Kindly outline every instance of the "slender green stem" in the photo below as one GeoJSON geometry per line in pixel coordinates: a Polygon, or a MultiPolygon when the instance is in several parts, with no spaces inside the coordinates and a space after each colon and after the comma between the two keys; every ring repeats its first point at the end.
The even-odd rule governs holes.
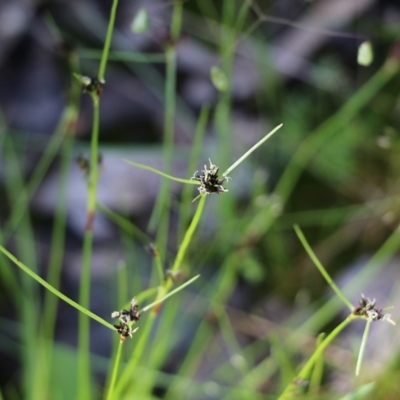
{"type": "Polygon", "coordinates": [[[178,40],[180,35],[182,23],[182,15],[183,7],[182,5],[183,1],[181,0],[175,0],[174,5],[171,24],[171,28],[170,32],[172,41],[174,42],[178,40]]]}
{"type": "MultiPolygon", "coordinates": [[[[323,375],[324,363],[324,359],[323,354],[322,352],[320,356],[317,360],[313,369],[310,380],[310,392],[315,395],[318,394],[319,389],[321,385],[323,375]]],[[[316,346],[318,348],[321,344],[326,336],[326,334],[324,333],[320,333],[322,334],[318,335],[316,346]]]]}
{"type": "Polygon", "coordinates": [[[299,388],[301,389],[305,380],[306,382],[309,378],[311,370],[317,360],[319,359],[326,348],[346,326],[354,319],[353,315],[349,315],[346,319],[333,330],[321,343],[312,355],[308,360],[295,379],[289,384],[281,395],[277,400],[289,400],[297,398],[299,388]]]}
{"type": "MultiPolygon", "coordinates": [[[[47,281],[53,288],[58,289],[59,287],[63,262],[66,226],[67,202],[67,190],[70,164],[71,164],[73,148],[73,137],[71,136],[66,138],[62,151],[60,172],[59,187],[57,197],[56,209],[53,230],[48,269],[47,281]]],[[[58,307],[58,297],[52,295],[51,291],[45,291],[44,298],[42,332],[42,341],[43,353],[47,360],[52,360],[52,355],[54,343],[53,339],[58,307]]],[[[49,383],[51,362],[43,363],[43,370],[41,386],[43,391],[36,398],[44,398],[49,383]]]]}
{"type": "Polygon", "coordinates": [[[124,159],[123,161],[133,166],[146,170],[148,170],[161,176],[177,182],[188,184],[197,185],[199,184],[199,182],[194,180],[179,178],[165,173],[161,171],[146,165],[142,164],[129,160],[124,159]]]}
{"type": "MultiPolygon", "coordinates": [[[[93,93],[93,120],[91,144],[90,169],[90,173],[88,183],[87,216],[83,242],[82,263],[79,297],[79,302],[84,308],[89,308],[90,304],[91,267],[93,240],[93,226],[95,217],[97,196],[98,170],[98,148],[99,126],[99,99],[97,95],[93,93]]],[[[83,399],[90,398],[90,388],[91,384],[90,371],[90,327],[89,320],[85,314],[81,313],[79,317],[78,348],[79,346],[78,359],[78,397],[83,399]]]]}
{"type": "Polygon", "coordinates": [[[120,341],[117,350],[116,357],[115,357],[111,380],[106,399],[109,400],[113,400],[115,384],[118,371],[121,358],[123,344],[124,343],[120,341]]]}
{"type": "Polygon", "coordinates": [[[160,255],[158,251],[156,251],[156,253],[154,256],[154,260],[156,267],[157,274],[158,276],[159,284],[162,285],[165,279],[165,276],[161,259],[160,255]]]}
{"type": "Polygon", "coordinates": [[[4,227],[4,240],[6,241],[21,221],[26,212],[29,201],[42,181],[50,165],[62,144],[65,137],[65,133],[68,129],[69,124],[71,121],[71,114],[75,112],[71,107],[67,107],[62,116],[59,125],[56,130],[55,134],[51,137],[50,141],[38,163],[35,167],[25,189],[25,195],[18,198],[15,202],[11,210],[11,214],[4,227]]]}
{"type": "MultiPolygon", "coordinates": [[[[157,312],[155,311],[150,313],[146,323],[145,329],[141,333],[139,341],[135,348],[129,363],[123,372],[119,381],[118,380],[116,390],[118,395],[120,394],[127,384],[134,371],[135,368],[144,350],[149,334],[154,323],[157,312]]],[[[176,272],[180,266],[192,237],[201,217],[206,197],[205,196],[200,199],[196,212],[184,237],[182,244],[179,249],[172,268],[171,267],[172,272],[176,272]]],[[[165,298],[170,297],[169,290],[173,283],[170,279],[165,281],[164,285],[159,288],[154,304],[161,304],[165,298]]],[[[194,281],[198,277],[194,277],[190,283],[194,281]]],[[[173,290],[175,295],[177,290],[173,290]]],[[[146,312],[147,310],[149,307],[146,307],[146,312]]]]}
{"type": "Polygon", "coordinates": [[[125,303],[128,297],[128,287],[129,283],[128,280],[128,276],[126,262],[124,261],[120,261],[117,268],[118,272],[118,304],[121,305],[125,303]]]}
{"type": "Polygon", "coordinates": [[[369,333],[372,320],[367,319],[364,332],[362,338],[361,344],[356,366],[356,370],[355,375],[358,376],[360,372],[362,362],[369,333]]]}
{"type": "Polygon", "coordinates": [[[300,228],[298,225],[294,225],[294,229],[300,241],[305,249],[307,253],[318,269],[322,275],[337,295],[350,310],[351,311],[355,308],[351,303],[337,286],[319,260],[311,248],[300,228]]]}
{"type": "Polygon", "coordinates": [[[35,280],[44,287],[62,300],[69,304],[76,309],[82,313],[95,320],[105,326],[115,331],[115,328],[109,323],[87,309],[66,296],[58,290],[56,289],[46,281],[34,272],[24,264],[20,261],[12,254],[2,246],[0,244],[0,251],[7,257],[24,272],[35,280]]]}
{"type": "Polygon", "coordinates": [[[280,124],[265,136],[258,142],[245,153],[227,169],[223,174],[223,175],[227,175],[229,173],[235,168],[253,152],[267,140],[277,131],[284,125],[280,124]]]}
{"type": "Polygon", "coordinates": [[[103,49],[100,66],[98,74],[98,78],[100,81],[104,79],[106,67],[107,62],[112,38],[114,27],[117,8],[118,4],[118,0],[113,0],[108,26],[105,42],[103,49]]]}
{"type": "MultiPolygon", "coordinates": [[[[181,29],[182,15],[183,6],[181,1],[176,1],[173,6],[172,17],[170,32],[170,40],[165,49],[166,69],[166,74],[164,98],[165,110],[163,137],[163,159],[164,163],[163,170],[170,174],[172,168],[174,139],[174,132],[176,108],[176,86],[177,64],[177,53],[176,48],[181,29]]],[[[165,254],[166,252],[169,223],[170,193],[170,182],[164,180],[161,184],[160,190],[149,225],[150,229],[154,230],[157,226],[157,236],[156,240],[157,246],[161,254],[165,254]]]]}
{"type": "Polygon", "coordinates": [[[169,292],[168,294],[161,298],[151,303],[145,307],[140,311],[145,312],[152,308],[156,305],[163,302],[163,301],[172,296],[186,287],[192,283],[200,277],[200,275],[196,275],[196,276],[192,278],[186,282],[175,289],[169,292]]]}
{"type": "Polygon", "coordinates": [[[308,379],[312,368],[316,360],[320,358],[324,351],[327,347],[337,336],[354,318],[352,314],[351,314],[341,323],[328,335],[326,337],[320,344],[313,354],[309,359],[298,375],[299,378],[304,379],[308,379]]]}
{"type": "Polygon", "coordinates": [[[195,213],[190,225],[186,232],[182,242],[179,248],[178,253],[174,261],[172,268],[171,267],[172,272],[176,272],[179,270],[188,247],[192,239],[194,233],[200,221],[206,199],[206,196],[202,196],[199,202],[195,213]]]}
{"type": "MultiPolygon", "coordinates": [[[[37,302],[34,300],[38,298],[38,288],[25,274],[21,274],[21,287],[19,292],[24,294],[21,298],[17,307],[21,312],[22,322],[20,331],[21,333],[21,339],[25,350],[22,354],[23,370],[23,385],[25,397],[28,400],[34,398],[36,378],[41,373],[41,369],[35,365],[38,349],[36,344],[38,339],[38,321],[39,311],[37,302]]],[[[15,150],[14,143],[10,134],[6,137],[7,143],[7,150],[4,157],[6,172],[6,192],[10,205],[15,203],[16,199],[22,198],[25,205],[27,205],[27,194],[21,169],[18,155],[15,150]]],[[[37,270],[37,255],[33,230],[30,215],[26,209],[15,237],[16,251],[23,261],[31,263],[34,270],[37,270]]]]}

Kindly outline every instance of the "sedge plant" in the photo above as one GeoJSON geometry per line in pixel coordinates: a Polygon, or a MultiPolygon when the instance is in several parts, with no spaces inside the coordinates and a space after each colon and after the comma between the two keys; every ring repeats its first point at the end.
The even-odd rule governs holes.
{"type": "Polygon", "coordinates": [[[302,245],[313,262],[329,285],[342,302],[346,305],[350,312],[348,316],[334,329],[322,339],[320,339],[317,348],[307,361],[300,371],[279,397],[279,400],[288,400],[296,398],[299,394],[304,393],[308,387],[311,379],[313,371],[320,362],[323,356],[323,352],[344,329],[347,326],[356,319],[364,319],[366,322],[364,334],[362,338],[360,350],[355,372],[355,375],[359,375],[363,356],[367,340],[371,322],[385,320],[394,325],[396,324],[391,320],[390,314],[383,313],[383,310],[376,307],[376,301],[366,298],[362,294],[359,306],[353,306],[329,275],[311,248],[299,226],[295,224],[294,229],[302,245]]]}
{"type": "MultiPolygon", "coordinates": [[[[194,393],[193,398],[202,398],[204,391],[211,397],[230,399],[238,398],[265,399],[270,398],[257,392],[257,388],[277,371],[277,365],[271,357],[256,365],[257,355],[264,344],[260,342],[241,350],[225,305],[235,285],[241,262],[250,265],[251,253],[248,245],[259,240],[269,231],[289,197],[301,173],[313,155],[335,132],[352,119],[382,87],[396,75],[399,66],[392,59],[332,117],[314,131],[297,151],[277,186],[277,201],[248,214],[243,220],[235,247],[231,250],[218,270],[216,280],[202,289],[202,295],[210,301],[203,308],[215,317],[229,353],[237,357],[219,366],[216,374],[224,382],[229,382],[227,377],[235,376],[235,387],[219,385],[211,381],[202,386],[192,378],[201,367],[203,350],[212,343],[213,333],[207,321],[201,321],[178,373],[174,375],[162,372],[160,367],[168,354],[165,336],[172,342],[170,333],[180,314],[172,307],[162,307],[167,298],[175,306],[176,293],[199,278],[196,269],[200,256],[193,254],[189,261],[188,252],[195,241],[200,222],[205,213],[208,194],[225,196],[231,173],[245,159],[282,126],[278,126],[229,167],[219,176],[219,168],[210,160],[199,173],[190,172],[187,179],[171,176],[174,145],[173,141],[177,99],[177,48],[185,15],[182,1],[174,2],[168,40],[163,54],[148,55],[117,52],[109,53],[118,2],[114,0],[98,74],[94,79],[76,75],[93,100],[93,118],[88,182],[87,219],[83,248],[81,288],[78,303],[67,297],[59,289],[59,269],[56,275],[43,279],[29,266],[28,257],[20,261],[4,247],[0,248],[8,267],[1,272],[13,288],[18,289],[18,282],[12,272],[12,263],[18,267],[30,285],[38,283],[46,289],[46,314],[44,330],[49,341],[54,335],[54,315],[57,305],[55,299],[60,299],[68,303],[80,313],[79,340],[78,398],[93,398],[89,343],[89,317],[112,331],[115,344],[115,352],[111,361],[103,360],[109,372],[103,397],[108,400],[144,394],[142,398],[154,398],[153,389],[159,387],[166,389],[165,398],[171,400],[188,393],[194,393]],[[137,313],[143,313],[143,325],[138,332],[135,320],[120,328],[127,339],[132,335],[134,340],[121,340],[121,332],[106,319],[90,311],[90,268],[93,250],[93,223],[98,209],[113,222],[127,239],[149,245],[153,240],[129,221],[97,201],[97,187],[99,175],[98,158],[100,103],[107,61],[111,59],[126,62],[161,62],[166,64],[166,78],[164,90],[165,110],[163,142],[163,172],[127,159],[128,164],[159,174],[164,178],[150,225],[151,230],[156,232],[156,244],[152,246],[153,272],[158,284],[134,293],[138,303],[149,302],[137,313]],[[168,179],[185,184],[180,219],[178,253],[173,257],[167,249],[167,243],[171,203],[168,179]],[[181,285],[177,285],[179,272],[185,268],[185,263],[191,263],[190,276],[197,274],[181,285]],[[165,273],[164,265],[172,258],[170,269],[165,273]],[[198,187],[198,197],[193,196],[193,185],[198,187]],[[196,208],[191,218],[193,205],[190,196],[194,197],[196,208]]],[[[236,13],[231,0],[223,0],[221,10],[220,41],[217,45],[221,59],[220,65],[211,69],[211,78],[218,91],[218,101],[214,116],[214,127],[221,144],[220,159],[214,160],[220,165],[229,164],[232,102],[232,77],[237,45],[243,38],[240,34],[253,3],[249,1],[243,2],[236,13]]],[[[316,393],[321,380],[324,351],[344,328],[355,319],[365,319],[366,327],[356,368],[359,373],[370,327],[375,320],[392,320],[373,301],[363,296],[357,306],[352,305],[336,286],[316,257],[298,227],[295,231],[307,252],[337,295],[349,310],[349,316],[327,336],[320,336],[314,352],[292,382],[284,390],[280,399],[290,399],[310,383],[310,394],[316,393]]],[[[54,135],[46,156],[41,159],[24,196],[17,201],[3,233],[6,239],[21,223],[26,238],[30,227],[22,220],[30,200],[54,156],[63,143],[66,161],[71,153],[71,143],[63,140],[62,136],[54,135]]],[[[60,216],[56,225],[51,259],[53,265],[61,265],[63,239],[62,231],[65,226],[65,205],[60,198],[60,216]]],[[[124,311],[129,306],[130,289],[126,264],[119,264],[118,302],[124,311]]],[[[190,159],[191,168],[196,164],[206,123],[209,117],[209,107],[203,106],[190,159]]],[[[217,21],[219,12],[211,1],[198,0],[198,6],[217,21]]],[[[77,100],[73,109],[61,122],[68,125],[77,118],[77,100]]],[[[32,399],[43,398],[44,387],[32,390],[32,399]]],[[[30,316],[26,311],[23,325],[28,329],[37,311],[30,316]]],[[[220,207],[227,220],[233,215],[233,207],[220,207]]],[[[281,375],[287,376],[287,363],[285,359],[280,366],[281,375]]],[[[148,25],[147,12],[141,11],[142,25],[148,25]]],[[[28,246],[24,246],[20,241],[20,252],[28,255],[28,246]]],[[[33,347],[35,341],[26,334],[26,343],[33,347]]],[[[48,375],[43,381],[43,387],[51,379],[48,375]]],[[[136,19],[135,33],[147,28],[138,28],[136,19]]],[[[228,248],[230,244],[222,244],[220,248],[228,248]]],[[[390,248],[393,254],[397,242],[390,248]]]]}

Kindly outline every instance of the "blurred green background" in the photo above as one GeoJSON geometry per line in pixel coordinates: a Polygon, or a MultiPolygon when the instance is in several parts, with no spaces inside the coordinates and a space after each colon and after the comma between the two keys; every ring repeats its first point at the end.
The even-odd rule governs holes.
{"type": "MultiPolygon", "coordinates": [[[[127,165],[122,159],[130,159],[187,179],[211,160],[223,171],[280,122],[284,127],[232,172],[226,194],[209,196],[199,227],[191,243],[182,269],[183,279],[202,274],[197,282],[166,302],[150,333],[144,331],[146,316],[141,317],[139,332],[126,345],[125,364],[142,334],[149,336],[142,356],[120,398],[161,399],[276,399],[314,349],[317,334],[330,331],[347,315],[295,237],[292,224],[299,224],[322,263],[355,305],[362,294],[377,299],[378,306],[397,305],[400,279],[399,259],[400,87],[400,3],[395,0],[322,1],[188,0],[180,3],[158,0],[120,1],[100,109],[100,175],[91,275],[91,310],[111,322],[110,313],[157,284],[152,257],[146,246],[156,242],[165,271],[170,267],[194,210],[195,189],[175,182],[165,187],[160,176],[127,165]],[[357,63],[358,47],[367,40],[373,44],[374,58],[368,67],[357,63]],[[178,41],[170,38],[173,9],[182,6],[182,25],[178,41]],[[210,78],[211,67],[221,68],[228,82],[226,91],[219,92],[210,78]],[[176,100],[172,136],[168,137],[164,115],[176,100]],[[176,52],[176,68],[167,68],[169,48],[176,52]],[[149,26],[132,26],[140,9],[149,26]],[[175,95],[168,99],[168,84],[175,95]]],[[[101,0],[27,2],[0,1],[0,215],[2,244],[33,270],[60,286],[61,291],[76,300],[78,296],[83,235],[86,221],[86,180],[75,158],[89,156],[92,115],[91,97],[82,93],[71,73],[96,76],[112,2],[101,0]],[[68,113],[77,111],[77,121],[68,113]]],[[[0,394],[5,399],[76,399],[77,311],[63,303],[50,303],[44,290],[1,256],[0,261],[0,394]],[[53,338],[51,358],[44,357],[37,344],[46,328],[53,338]]],[[[399,399],[398,329],[387,324],[373,324],[361,376],[353,376],[364,324],[358,322],[348,328],[325,354],[325,369],[309,398],[344,398],[399,399]]],[[[118,337],[95,322],[91,324],[92,398],[101,398],[108,383],[112,357],[118,337]]]]}

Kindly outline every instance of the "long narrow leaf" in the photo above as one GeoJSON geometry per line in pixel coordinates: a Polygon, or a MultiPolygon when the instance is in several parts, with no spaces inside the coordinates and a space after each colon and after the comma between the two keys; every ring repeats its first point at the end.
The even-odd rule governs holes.
{"type": "Polygon", "coordinates": [[[161,171],[143,164],[138,163],[130,160],[124,159],[125,162],[133,166],[146,170],[148,170],[159,175],[171,180],[187,184],[198,185],[200,182],[192,180],[175,177],[167,174],[161,171]]]}
{"type": "Polygon", "coordinates": [[[81,312],[85,314],[89,317],[95,320],[110,329],[115,330],[114,326],[103,319],[82,306],[71,299],[56,289],[46,281],[21,262],[12,254],[8,251],[2,246],[0,246],[0,251],[22,270],[55,295],[81,312]]]}

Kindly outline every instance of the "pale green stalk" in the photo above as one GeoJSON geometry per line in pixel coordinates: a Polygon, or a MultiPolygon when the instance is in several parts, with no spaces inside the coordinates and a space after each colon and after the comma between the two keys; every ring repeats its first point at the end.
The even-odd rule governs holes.
{"type": "MultiPolygon", "coordinates": [[[[93,93],[93,119],[90,164],[90,174],[88,182],[87,217],[83,241],[82,264],[79,294],[79,302],[84,308],[89,308],[90,304],[91,267],[93,240],[93,227],[95,216],[97,196],[98,170],[98,147],[99,125],[99,100],[97,95],[93,93]]],[[[90,327],[89,320],[85,314],[79,313],[78,349],[78,397],[84,399],[90,399],[91,384],[90,363],[90,327]]]]}
{"type": "MultiPolygon", "coordinates": [[[[157,313],[153,308],[153,311],[148,318],[144,329],[141,333],[139,341],[135,347],[130,361],[121,376],[116,386],[116,392],[119,396],[128,383],[144,351],[148,336],[154,323],[157,313]]],[[[172,273],[178,271],[180,267],[187,249],[190,243],[195,230],[200,220],[204,206],[206,197],[205,196],[200,199],[197,207],[196,212],[186,233],[182,243],[179,249],[173,265],[171,269],[172,273]]],[[[170,279],[164,281],[164,285],[160,287],[154,304],[158,305],[162,303],[164,299],[170,296],[169,290],[173,284],[172,280],[170,279]]],[[[147,306],[146,310],[150,308],[147,306]]]]}
{"type": "Polygon", "coordinates": [[[156,300],[145,307],[140,311],[145,312],[149,310],[154,307],[154,306],[163,302],[168,298],[172,296],[180,291],[192,283],[200,277],[200,275],[196,275],[196,276],[192,278],[177,288],[171,291],[163,297],[159,299],[156,300]]]}
{"type": "Polygon", "coordinates": [[[351,303],[337,286],[329,275],[326,270],[318,259],[308,243],[304,235],[298,225],[294,225],[294,229],[299,239],[307,253],[318,269],[322,275],[337,295],[350,310],[351,311],[355,308],[351,303]]]}
{"type": "MultiPolygon", "coordinates": [[[[69,168],[72,160],[73,146],[73,138],[71,137],[65,139],[62,151],[60,172],[59,185],[57,192],[57,200],[55,214],[48,267],[47,282],[54,288],[59,288],[64,252],[66,225],[67,203],[67,191],[69,172],[69,168]]],[[[58,298],[52,295],[51,291],[46,290],[44,295],[43,316],[43,322],[41,325],[41,336],[38,345],[41,350],[41,356],[49,362],[42,362],[42,372],[41,376],[35,379],[35,386],[37,391],[35,398],[39,399],[47,397],[49,382],[53,347],[54,331],[57,316],[58,298]]]]}
{"type": "Polygon", "coordinates": [[[119,300],[118,304],[121,305],[125,303],[128,297],[128,289],[129,285],[128,278],[126,262],[124,261],[120,261],[117,268],[118,272],[118,300],[119,300]]]}
{"type": "MultiPolygon", "coordinates": [[[[87,218],[84,236],[82,260],[81,282],[79,293],[79,303],[89,308],[90,298],[91,265],[93,241],[93,226],[95,217],[97,198],[97,188],[99,172],[98,163],[99,118],[100,99],[98,93],[92,93],[93,107],[93,121],[91,143],[90,168],[90,174],[88,182],[87,218]]],[[[90,399],[91,382],[90,365],[90,327],[88,318],[83,314],[79,314],[79,321],[78,346],[79,349],[78,358],[78,397],[81,399],[90,399]]],[[[98,78],[101,83],[104,79],[105,71],[114,28],[118,0],[113,0],[102,57],[98,73],[98,78]]]]}
{"type": "MultiPolygon", "coordinates": [[[[164,95],[165,113],[163,135],[163,162],[164,160],[163,170],[169,173],[172,168],[176,106],[176,86],[177,64],[177,53],[176,49],[181,31],[183,3],[178,1],[173,4],[171,27],[170,28],[170,37],[165,49],[166,67],[165,93],[164,95]]],[[[157,227],[156,240],[157,247],[161,255],[166,254],[169,226],[170,202],[170,181],[164,180],[161,185],[152,216],[149,223],[149,228],[154,231],[157,227]]]]}
{"type": "MultiPolygon", "coordinates": [[[[35,361],[38,355],[36,343],[38,336],[38,319],[39,311],[37,302],[35,301],[38,297],[38,289],[26,275],[22,273],[20,288],[24,294],[20,299],[16,306],[21,313],[22,320],[21,329],[21,339],[25,349],[22,353],[23,369],[23,390],[26,399],[34,399],[34,388],[36,375],[40,372],[40,368],[35,367],[35,361]]],[[[11,136],[8,134],[6,138],[7,150],[4,155],[4,162],[6,181],[5,179],[7,197],[10,204],[14,204],[17,198],[22,198],[27,206],[27,194],[21,169],[11,136]]],[[[34,269],[37,269],[37,256],[34,237],[33,230],[29,213],[25,212],[18,230],[15,236],[15,241],[18,255],[25,261],[29,261],[32,264],[34,269]]]]}
{"type": "Polygon", "coordinates": [[[308,382],[310,376],[311,370],[317,360],[321,357],[323,353],[326,348],[347,325],[354,319],[352,314],[350,315],[329,334],[321,343],[306,363],[299,373],[287,387],[278,399],[279,400],[289,400],[298,398],[299,392],[301,393],[304,383],[308,382]]]}
{"type": "Polygon", "coordinates": [[[361,366],[362,363],[366,345],[370,329],[371,324],[372,320],[367,319],[364,332],[362,338],[360,349],[357,361],[355,375],[358,376],[360,372],[361,366]]]}
{"type": "Polygon", "coordinates": [[[223,174],[225,176],[228,174],[242,162],[253,152],[266,141],[277,131],[284,125],[280,124],[265,136],[258,142],[245,153],[228,168],[223,174]]]}
{"type": "Polygon", "coordinates": [[[146,170],[148,170],[161,176],[170,180],[176,181],[182,183],[194,185],[199,185],[199,182],[194,180],[187,179],[175,177],[171,175],[165,173],[161,171],[146,165],[135,162],[130,160],[124,159],[125,162],[133,166],[146,170]]]}
{"type": "MultiPolygon", "coordinates": [[[[232,29],[234,25],[236,14],[236,0],[223,0],[222,5],[222,21],[218,28],[220,36],[219,44],[220,68],[226,79],[225,90],[219,91],[217,104],[214,113],[214,127],[218,141],[218,147],[217,149],[219,165],[229,165],[232,160],[233,147],[231,121],[232,93],[232,80],[234,65],[234,59],[236,44],[236,32],[232,29]]],[[[221,222],[227,220],[231,217],[233,210],[234,196],[225,196],[222,200],[218,202],[218,210],[219,218],[217,222],[221,222]]]]}
{"type": "Polygon", "coordinates": [[[114,366],[112,373],[111,381],[109,386],[108,393],[106,399],[108,400],[112,400],[115,398],[114,395],[114,389],[117,376],[120,362],[121,358],[123,343],[121,340],[118,345],[117,352],[115,357],[114,366]]]}
{"type": "Polygon", "coordinates": [[[57,128],[56,132],[51,138],[48,145],[38,163],[35,167],[31,176],[25,188],[25,194],[20,196],[15,202],[11,210],[11,214],[6,223],[4,229],[4,240],[7,240],[20,223],[26,212],[30,200],[42,181],[47,171],[64,140],[66,130],[70,121],[72,110],[67,108],[62,115],[59,126],[57,128]]]}
{"type": "MultiPolygon", "coordinates": [[[[60,175],[55,214],[48,267],[47,281],[53,288],[58,289],[59,287],[63,262],[66,229],[67,207],[67,195],[68,181],[70,170],[70,166],[73,159],[73,148],[76,125],[79,107],[79,100],[81,89],[78,80],[71,78],[71,86],[68,96],[69,100],[62,118],[59,128],[54,134],[58,136],[62,136],[64,140],[61,155],[60,175]]],[[[54,342],[53,339],[57,315],[58,300],[57,296],[53,296],[50,291],[46,290],[44,297],[43,313],[42,336],[41,340],[44,356],[49,362],[43,366],[43,373],[41,381],[37,379],[38,388],[41,385],[43,392],[36,398],[41,398],[45,397],[48,389],[50,376],[50,369],[54,342]]],[[[76,57],[73,55],[70,59],[70,67],[71,71],[79,67],[76,57]]]]}
{"type": "Polygon", "coordinates": [[[181,266],[188,247],[192,239],[194,233],[200,221],[206,199],[206,196],[202,196],[198,204],[198,206],[192,220],[190,225],[186,232],[183,240],[179,248],[178,253],[171,268],[171,272],[177,272],[181,266]]]}
{"type": "MultiPolygon", "coordinates": [[[[313,368],[310,380],[310,387],[309,389],[311,394],[317,395],[321,386],[322,378],[323,378],[324,362],[324,356],[322,352],[320,358],[316,360],[314,368],[313,368]]],[[[326,335],[325,333],[321,333],[317,338],[316,347],[317,348],[320,346],[324,339],[326,335]]]]}
{"type": "Polygon", "coordinates": [[[110,15],[106,36],[105,43],[103,49],[100,66],[98,73],[98,78],[100,81],[104,79],[107,62],[113,34],[116,15],[118,3],[118,0],[113,0],[110,15]]]}
{"type": "Polygon", "coordinates": [[[55,288],[20,261],[12,254],[2,246],[0,244],[0,251],[7,257],[25,273],[30,276],[45,288],[61,299],[75,308],[82,313],[95,320],[110,329],[115,330],[115,328],[109,323],[87,309],[66,296],[55,288]]]}

